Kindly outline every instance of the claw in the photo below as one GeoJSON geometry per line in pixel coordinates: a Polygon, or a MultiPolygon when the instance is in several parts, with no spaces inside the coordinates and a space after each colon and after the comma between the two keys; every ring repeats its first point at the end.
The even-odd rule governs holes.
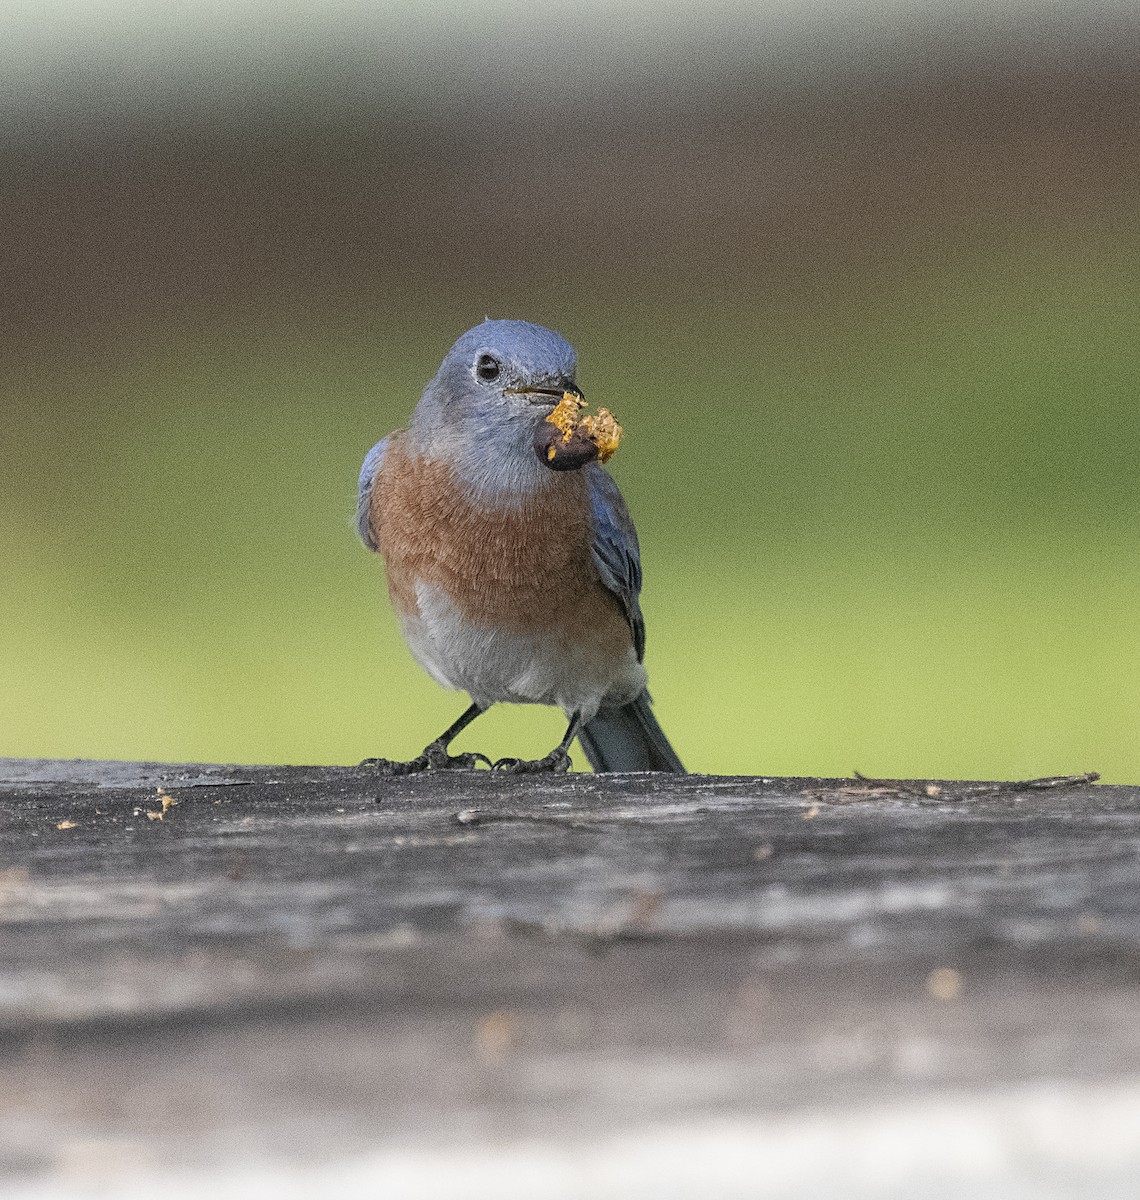
{"type": "Polygon", "coordinates": [[[478,752],[466,752],[456,756],[447,756],[446,761],[442,763],[434,762],[430,765],[435,769],[475,769],[478,762],[492,768],[492,762],[488,756],[478,752]]]}
{"type": "Polygon", "coordinates": [[[362,761],[361,766],[373,766],[381,775],[401,776],[430,771],[456,769],[474,769],[479,761],[491,768],[492,764],[488,756],[475,752],[469,752],[454,756],[448,754],[443,747],[433,743],[414,759],[406,761],[400,761],[381,758],[370,758],[362,761]]]}
{"type": "Polygon", "coordinates": [[[527,760],[516,758],[501,758],[492,765],[493,770],[519,774],[540,773],[562,774],[568,771],[573,763],[569,754],[559,746],[541,759],[527,760]]]}

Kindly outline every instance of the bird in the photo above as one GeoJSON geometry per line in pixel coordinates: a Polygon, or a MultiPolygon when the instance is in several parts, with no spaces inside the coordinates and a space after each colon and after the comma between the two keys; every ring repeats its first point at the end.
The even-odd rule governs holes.
{"type": "Polygon", "coordinates": [[[440,685],[469,695],[471,703],[459,718],[412,760],[365,759],[387,775],[484,765],[509,773],[563,773],[572,766],[569,749],[576,736],[596,772],[643,771],[684,773],[685,769],[654,716],[646,686],[645,627],[639,601],[642,577],[637,533],[617,483],[598,461],[555,462],[555,451],[541,452],[549,417],[565,396],[586,403],[576,380],[576,351],[562,335],[529,321],[488,318],[456,339],[420,398],[405,429],[391,433],[370,449],[359,473],[356,523],[363,544],[383,557],[389,596],[411,654],[440,685]],[[493,703],[545,704],[561,708],[569,724],[558,746],[538,760],[449,753],[451,742],[493,703]]]}

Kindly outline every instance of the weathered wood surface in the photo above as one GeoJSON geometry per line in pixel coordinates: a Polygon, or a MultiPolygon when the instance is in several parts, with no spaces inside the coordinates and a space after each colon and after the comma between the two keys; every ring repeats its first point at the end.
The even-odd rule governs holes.
{"type": "Polygon", "coordinates": [[[1140,1164],[1140,789],[1086,785],[1049,790],[888,787],[842,781],[704,777],[510,778],[478,772],[388,781],[360,768],[205,767],[0,760],[0,1193],[60,1196],[98,1179],[108,1188],[185,1185],[187,1194],[238,1195],[262,1177],[284,1196],[298,1177],[338,1195],[724,1196],[862,1194],[911,1196],[934,1179],[971,1195],[1133,1195],[1140,1164]]]}

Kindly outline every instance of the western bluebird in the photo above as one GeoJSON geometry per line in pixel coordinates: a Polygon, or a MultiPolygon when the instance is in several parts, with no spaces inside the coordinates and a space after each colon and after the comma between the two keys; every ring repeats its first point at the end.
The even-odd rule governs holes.
{"type": "Polygon", "coordinates": [[[475,765],[484,755],[449,755],[448,746],[458,733],[495,702],[548,704],[562,708],[570,723],[559,745],[541,760],[500,759],[493,767],[513,772],[564,771],[572,764],[567,750],[577,735],[595,771],[684,771],[651,710],[643,661],[645,630],[639,603],[641,571],[637,536],[620,490],[598,462],[556,462],[539,447],[547,418],[566,392],[578,399],[575,350],[556,332],[521,320],[487,320],[458,339],[425,389],[407,428],[390,434],[367,453],[359,478],[357,525],[364,544],[384,557],[390,598],[413,656],[442,686],[469,693],[472,703],[459,719],[412,761],[366,760],[391,773],[475,765]]]}

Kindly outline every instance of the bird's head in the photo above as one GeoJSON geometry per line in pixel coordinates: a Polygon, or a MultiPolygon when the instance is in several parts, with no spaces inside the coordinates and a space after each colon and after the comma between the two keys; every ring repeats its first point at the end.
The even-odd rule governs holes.
{"type": "Polygon", "coordinates": [[[452,346],[426,391],[416,416],[437,426],[439,435],[447,429],[465,435],[520,436],[520,445],[527,444],[536,425],[547,417],[566,392],[580,396],[575,380],[576,356],[572,346],[562,336],[546,328],[521,320],[487,320],[462,335],[452,346]]]}

